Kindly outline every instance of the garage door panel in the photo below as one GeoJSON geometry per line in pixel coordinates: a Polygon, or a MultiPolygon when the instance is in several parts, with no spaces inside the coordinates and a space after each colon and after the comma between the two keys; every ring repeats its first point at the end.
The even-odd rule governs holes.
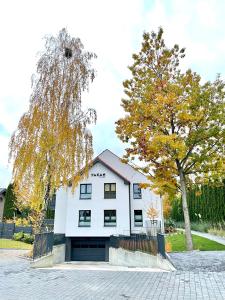
{"type": "Polygon", "coordinates": [[[86,238],[88,239],[81,238],[80,240],[78,239],[73,239],[72,242],[71,256],[71,260],[78,261],[105,261],[106,259],[106,240],[99,238],[93,239],[95,238],[86,238]]]}
{"type": "Polygon", "coordinates": [[[79,261],[105,261],[105,248],[73,248],[72,251],[72,260],[79,261]]]}

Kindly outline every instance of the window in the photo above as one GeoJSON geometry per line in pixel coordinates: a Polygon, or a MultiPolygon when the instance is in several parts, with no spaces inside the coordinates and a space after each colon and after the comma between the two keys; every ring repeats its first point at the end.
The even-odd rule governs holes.
{"type": "Polygon", "coordinates": [[[92,184],[80,184],[80,199],[91,199],[92,189],[92,184]]]}
{"type": "Polygon", "coordinates": [[[134,210],[134,226],[138,227],[142,227],[143,225],[143,219],[142,210],[134,210]]]}
{"type": "Polygon", "coordinates": [[[141,188],[140,188],[138,183],[134,183],[136,184],[133,184],[133,198],[136,199],[141,199],[142,197],[141,188]]]}
{"type": "Polygon", "coordinates": [[[116,197],[116,183],[105,183],[104,186],[104,198],[107,199],[115,199],[116,197]]]}
{"type": "Polygon", "coordinates": [[[80,210],[79,213],[79,227],[90,227],[91,225],[91,210],[80,210]]]}
{"type": "Polygon", "coordinates": [[[104,213],[104,226],[107,227],[112,227],[116,226],[116,210],[105,210],[104,213]]]}

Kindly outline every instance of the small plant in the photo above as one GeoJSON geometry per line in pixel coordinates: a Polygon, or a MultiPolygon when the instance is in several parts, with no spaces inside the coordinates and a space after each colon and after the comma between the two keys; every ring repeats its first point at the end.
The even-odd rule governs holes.
{"type": "Polygon", "coordinates": [[[165,249],[165,250],[167,253],[172,252],[172,247],[171,242],[167,241],[166,240],[165,249]]]}
{"type": "Polygon", "coordinates": [[[172,233],[176,232],[176,227],[174,221],[171,219],[169,219],[165,221],[165,233],[172,233]]]}
{"type": "Polygon", "coordinates": [[[14,233],[13,238],[15,241],[21,241],[23,239],[24,235],[24,233],[22,232],[17,232],[19,233],[14,233]]]}
{"type": "Polygon", "coordinates": [[[34,242],[34,236],[31,234],[24,234],[22,240],[22,241],[26,243],[31,244],[34,242]]]}
{"type": "Polygon", "coordinates": [[[34,242],[34,236],[31,234],[27,234],[21,231],[22,232],[14,233],[13,238],[13,240],[17,241],[21,241],[26,243],[31,244],[34,242]]]}
{"type": "Polygon", "coordinates": [[[157,211],[154,207],[150,207],[147,212],[147,215],[150,220],[153,220],[158,217],[159,214],[158,209],[157,211]]]}

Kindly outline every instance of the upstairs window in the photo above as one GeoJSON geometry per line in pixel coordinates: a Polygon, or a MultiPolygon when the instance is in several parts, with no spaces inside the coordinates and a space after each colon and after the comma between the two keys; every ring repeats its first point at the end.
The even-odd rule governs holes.
{"type": "Polygon", "coordinates": [[[133,184],[133,198],[136,199],[141,199],[142,197],[142,193],[141,188],[140,188],[138,183],[134,183],[136,184],[133,184]]]}
{"type": "Polygon", "coordinates": [[[115,227],[116,225],[116,210],[104,210],[104,226],[107,227],[115,227]]]}
{"type": "Polygon", "coordinates": [[[91,210],[79,210],[79,227],[90,227],[91,225],[91,210]]]}
{"type": "Polygon", "coordinates": [[[104,198],[107,199],[115,199],[116,197],[116,183],[105,183],[104,186],[104,198]]]}
{"type": "Polygon", "coordinates": [[[92,189],[92,184],[80,184],[80,199],[91,199],[92,189]]]}
{"type": "Polygon", "coordinates": [[[142,210],[134,210],[134,226],[137,227],[142,227],[143,225],[143,217],[142,210]]]}

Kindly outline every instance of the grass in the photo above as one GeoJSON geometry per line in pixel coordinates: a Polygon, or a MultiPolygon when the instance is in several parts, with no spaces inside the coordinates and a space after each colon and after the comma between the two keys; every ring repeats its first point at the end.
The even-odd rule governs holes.
{"type": "Polygon", "coordinates": [[[32,245],[30,244],[25,243],[20,241],[16,241],[8,239],[0,239],[0,250],[1,248],[14,249],[19,249],[30,250],[32,249],[32,245]]]}
{"type": "MultiPolygon", "coordinates": [[[[195,250],[208,251],[212,251],[225,250],[225,245],[220,244],[214,241],[212,241],[206,238],[200,237],[196,235],[192,235],[194,247],[195,250]]],[[[185,239],[185,235],[182,233],[179,233],[175,234],[171,234],[166,237],[166,239],[167,249],[168,247],[169,249],[168,244],[171,245],[171,253],[172,252],[179,252],[186,251],[185,239]]]]}

